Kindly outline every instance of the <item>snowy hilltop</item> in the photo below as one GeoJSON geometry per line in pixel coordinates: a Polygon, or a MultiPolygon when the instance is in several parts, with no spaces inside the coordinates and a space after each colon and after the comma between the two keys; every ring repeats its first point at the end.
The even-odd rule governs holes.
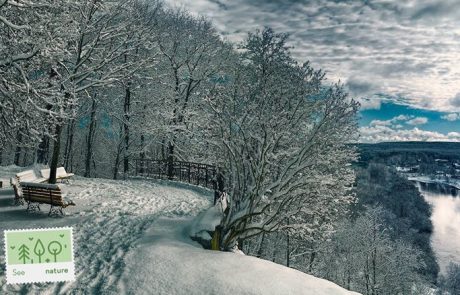
{"type": "MultiPolygon", "coordinates": [[[[271,294],[354,294],[330,282],[265,260],[233,253],[204,250],[200,245],[189,238],[189,227],[198,213],[211,206],[212,192],[192,186],[166,181],[140,180],[117,181],[102,179],[87,179],[78,177],[69,184],[61,184],[62,191],[78,205],[67,208],[64,218],[49,218],[46,213],[48,209],[46,205],[42,205],[42,212],[27,213],[24,206],[13,206],[13,192],[8,184],[8,178],[22,169],[15,166],[1,168],[0,175],[5,187],[0,191],[0,230],[10,229],[72,226],[74,230],[76,281],[72,282],[43,284],[7,285],[4,273],[4,264],[0,269],[0,293],[43,294],[65,294],[69,293],[84,294],[271,294]]],[[[4,255],[2,246],[0,256],[3,265],[4,255]]]]}

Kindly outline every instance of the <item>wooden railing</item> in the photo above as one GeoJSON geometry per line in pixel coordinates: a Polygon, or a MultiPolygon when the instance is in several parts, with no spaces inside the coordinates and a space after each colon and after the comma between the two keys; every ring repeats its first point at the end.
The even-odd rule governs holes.
{"type": "Polygon", "coordinates": [[[217,166],[198,163],[178,161],[159,160],[143,159],[135,159],[135,176],[153,178],[174,180],[184,182],[211,189],[218,190],[218,180],[223,179],[217,175],[217,166]]]}

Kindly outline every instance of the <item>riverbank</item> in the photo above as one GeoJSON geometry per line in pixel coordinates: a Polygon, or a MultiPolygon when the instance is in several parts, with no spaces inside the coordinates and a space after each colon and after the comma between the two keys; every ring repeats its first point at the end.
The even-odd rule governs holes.
{"type": "Polygon", "coordinates": [[[460,190],[460,180],[447,178],[448,179],[442,178],[433,178],[429,176],[419,176],[421,175],[416,176],[412,176],[408,175],[407,177],[409,180],[423,183],[432,184],[438,184],[450,186],[458,190],[460,190]]]}
{"type": "Polygon", "coordinates": [[[452,194],[452,187],[446,188],[442,188],[442,183],[434,183],[437,185],[428,187],[423,182],[415,181],[416,185],[423,197],[430,205],[432,209],[431,219],[433,226],[433,231],[431,237],[431,244],[436,256],[442,274],[445,274],[449,262],[460,263],[460,198],[457,196],[460,195],[460,189],[452,194]]]}

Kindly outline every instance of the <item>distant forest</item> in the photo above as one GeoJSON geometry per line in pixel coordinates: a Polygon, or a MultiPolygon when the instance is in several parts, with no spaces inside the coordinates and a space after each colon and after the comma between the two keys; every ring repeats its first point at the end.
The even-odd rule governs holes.
{"type": "Polygon", "coordinates": [[[460,178],[460,143],[448,142],[387,142],[375,144],[358,144],[357,146],[360,152],[360,156],[358,162],[358,166],[366,167],[369,162],[373,162],[385,164],[391,166],[396,166],[409,168],[408,172],[418,173],[428,175],[449,176],[455,178],[460,178]]]}
{"type": "Polygon", "coordinates": [[[460,161],[460,143],[450,142],[381,142],[383,143],[371,144],[366,144],[362,143],[357,145],[360,151],[360,163],[367,163],[371,159],[375,160],[384,159],[391,159],[418,158],[422,159],[431,158],[435,158],[460,161]]]}

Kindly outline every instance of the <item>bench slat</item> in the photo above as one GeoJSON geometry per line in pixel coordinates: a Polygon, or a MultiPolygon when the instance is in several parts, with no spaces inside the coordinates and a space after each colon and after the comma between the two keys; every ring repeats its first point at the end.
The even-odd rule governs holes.
{"type": "Polygon", "coordinates": [[[53,199],[52,201],[50,200],[52,199],[39,196],[25,196],[24,198],[26,201],[42,203],[51,204],[63,204],[63,203],[62,199],[53,199]]]}
{"type": "Polygon", "coordinates": [[[23,195],[26,196],[30,195],[33,196],[41,196],[49,198],[51,197],[54,198],[60,198],[63,196],[59,193],[51,193],[50,195],[50,192],[38,191],[23,189],[23,195]]]}
{"type": "Polygon", "coordinates": [[[59,190],[48,190],[40,189],[38,190],[33,188],[27,187],[22,187],[22,190],[25,191],[29,191],[45,193],[49,194],[52,193],[50,194],[60,195],[61,193],[61,191],[59,190]]]}
{"type": "Polygon", "coordinates": [[[60,190],[59,186],[55,184],[38,183],[30,182],[20,182],[20,185],[23,187],[30,187],[35,189],[38,188],[45,189],[49,189],[60,190]]]}
{"type": "Polygon", "coordinates": [[[42,198],[50,200],[62,200],[62,196],[59,196],[55,195],[50,197],[50,195],[40,194],[30,193],[25,193],[24,196],[24,198],[42,198]]]}
{"type": "Polygon", "coordinates": [[[62,196],[62,193],[59,186],[52,184],[39,184],[35,183],[21,182],[24,199],[29,202],[46,203],[55,206],[60,206],[64,208],[65,206],[62,196]]]}
{"type": "Polygon", "coordinates": [[[31,197],[33,198],[25,198],[26,201],[31,202],[49,204],[51,205],[62,206],[64,205],[64,203],[59,201],[55,201],[51,202],[50,199],[35,197],[31,197]]]}

